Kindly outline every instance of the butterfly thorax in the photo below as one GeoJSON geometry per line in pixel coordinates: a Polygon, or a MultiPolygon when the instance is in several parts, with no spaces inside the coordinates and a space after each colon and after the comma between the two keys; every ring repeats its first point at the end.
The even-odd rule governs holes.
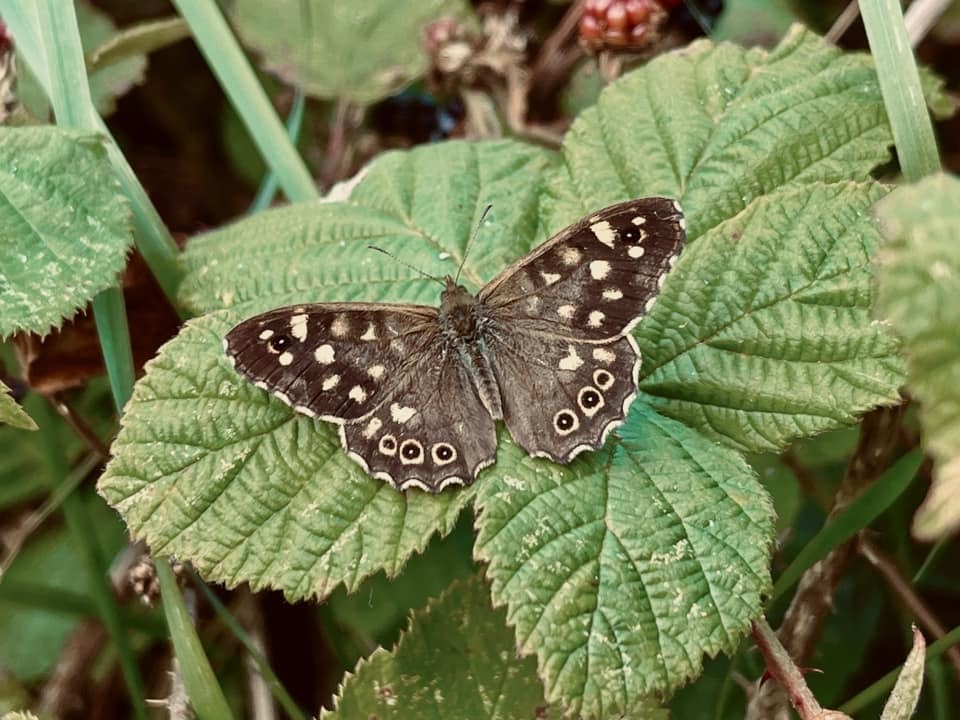
{"type": "Polygon", "coordinates": [[[459,355],[462,366],[476,389],[482,403],[494,419],[502,419],[503,415],[501,395],[499,385],[489,359],[487,344],[484,335],[485,320],[482,306],[474,295],[447,275],[445,289],[441,295],[441,303],[438,314],[441,331],[449,347],[459,355]]]}

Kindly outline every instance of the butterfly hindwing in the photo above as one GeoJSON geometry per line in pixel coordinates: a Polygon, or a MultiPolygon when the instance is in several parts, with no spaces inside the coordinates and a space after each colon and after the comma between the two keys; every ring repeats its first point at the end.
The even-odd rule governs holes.
{"type": "Polygon", "coordinates": [[[382,401],[385,389],[402,374],[412,348],[428,346],[436,331],[436,309],[422,306],[345,303],[341,304],[318,304],[280,308],[251,318],[234,327],[225,338],[225,350],[238,372],[304,414],[336,422],[355,420],[368,414],[382,401]]]}
{"type": "Polygon", "coordinates": [[[474,481],[479,471],[493,462],[496,452],[495,422],[482,404],[469,378],[455,356],[435,347],[432,353],[417,356],[401,387],[390,388],[390,395],[372,414],[360,421],[346,424],[341,429],[341,438],[347,451],[371,476],[385,480],[401,490],[417,487],[434,493],[452,485],[467,485],[474,481]]]}
{"type": "Polygon", "coordinates": [[[677,203],[669,198],[652,197],[628,201],[598,211],[563,230],[494,278],[479,294],[479,301],[489,306],[515,332],[545,332],[590,340],[608,339],[628,331],[650,308],[658,295],[663,278],[680,253],[685,236],[683,216],[677,203]]]}
{"type": "Polygon", "coordinates": [[[514,440],[531,455],[546,457],[556,462],[566,463],[582,451],[601,447],[610,431],[622,423],[637,392],[636,382],[640,364],[640,356],[633,338],[627,335],[606,343],[592,343],[557,337],[548,338],[514,334],[492,346],[493,364],[498,377],[510,379],[509,391],[503,393],[504,421],[514,440]]]}

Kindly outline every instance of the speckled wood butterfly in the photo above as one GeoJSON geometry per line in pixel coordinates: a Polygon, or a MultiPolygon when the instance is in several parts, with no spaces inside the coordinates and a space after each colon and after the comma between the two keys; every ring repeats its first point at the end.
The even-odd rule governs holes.
{"type": "Polygon", "coordinates": [[[339,424],[344,450],[368,472],[400,489],[419,488],[435,493],[449,486],[473,483],[480,471],[494,462],[496,451],[495,420],[502,420],[516,442],[530,454],[565,464],[582,451],[600,448],[611,430],[622,423],[635,395],[641,356],[630,330],[652,307],[667,272],[680,253],[685,236],[683,214],[675,201],[653,196],[607,207],[573,224],[500,273],[475,295],[447,275],[438,307],[376,303],[321,303],[279,308],[243,321],[226,334],[225,350],[239,373],[306,415],[339,424]]]}

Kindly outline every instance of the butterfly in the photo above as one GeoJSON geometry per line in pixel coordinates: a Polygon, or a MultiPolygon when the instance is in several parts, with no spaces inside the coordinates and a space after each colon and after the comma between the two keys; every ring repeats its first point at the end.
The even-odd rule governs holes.
{"type": "Polygon", "coordinates": [[[447,275],[438,306],[378,303],[324,303],[282,307],[247,319],[230,330],[224,341],[226,355],[239,373],[305,415],[338,424],[342,447],[367,473],[402,490],[417,488],[435,493],[449,486],[472,484],[480,471],[494,463],[497,448],[496,421],[502,420],[516,443],[531,455],[566,464],[581,452],[602,447],[610,431],[622,423],[636,394],[641,355],[630,330],[652,307],[685,239],[684,218],[677,201],[651,196],[604,208],[571,225],[502,271],[475,295],[447,275]]]}

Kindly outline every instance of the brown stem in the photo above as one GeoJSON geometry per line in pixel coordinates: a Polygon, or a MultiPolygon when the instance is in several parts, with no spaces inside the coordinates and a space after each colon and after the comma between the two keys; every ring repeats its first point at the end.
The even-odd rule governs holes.
{"type": "MultiPolygon", "coordinates": [[[[856,540],[852,539],[840,546],[810,568],[802,576],[778,634],[780,640],[794,658],[803,665],[812,655],[825,621],[832,611],[835,591],[856,549],[856,540]]],[[[844,509],[885,471],[898,444],[899,433],[904,407],[900,405],[894,407],[877,409],[863,417],[858,445],[850,461],[828,517],[828,521],[844,509]]],[[[787,699],[778,687],[764,685],[751,700],[745,717],[749,720],[772,720],[788,717],[787,699]]]]}
{"type": "MultiPolygon", "coordinates": [[[[895,562],[861,534],[857,547],[859,554],[871,564],[881,575],[891,589],[900,599],[921,625],[934,639],[939,639],[947,633],[945,628],[916,592],[909,582],[901,573],[895,562]]],[[[944,651],[956,674],[960,680],[960,647],[954,646],[944,651]]]]}
{"type": "Polygon", "coordinates": [[[347,149],[347,126],[351,105],[349,101],[341,97],[337,101],[325,155],[322,179],[324,189],[329,189],[339,180],[343,172],[345,163],[344,161],[347,149]]]}
{"type": "Polygon", "coordinates": [[[766,620],[762,617],[752,624],[752,634],[757,647],[764,658],[767,671],[787,694],[792,705],[803,720],[814,720],[822,716],[823,710],[805,682],[803,675],[766,620]]]}
{"type": "Polygon", "coordinates": [[[73,409],[66,401],[61,393],[54,393],[45,396],[49,403],[79,437],[89,446],[92,451],[98,455],[101,461],[107,461],[110,456],[109,448],[100,439],[92,429],[73,409]]]}

